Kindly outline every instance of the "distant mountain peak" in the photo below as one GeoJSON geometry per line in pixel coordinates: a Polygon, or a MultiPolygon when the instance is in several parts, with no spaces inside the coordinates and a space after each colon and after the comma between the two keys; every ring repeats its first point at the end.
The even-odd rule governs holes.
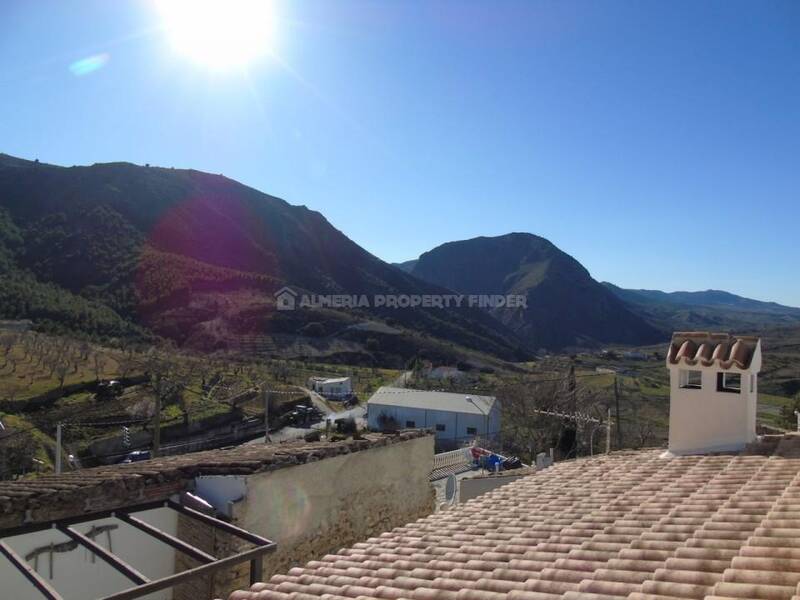
{"type": "Polygon", "coordinates": [[[634,344],[651,342],[666,339],[665,335],[628,310],[624,304],[591,276],[579,262],[559,249],[546,238],[525,232],[515,232],[495,237],[483,236],[465,240],[448,242],[422,254],[415,263],[405,263],[413,275],[461,293],[472,294],[520,294],[527,297],[527,310],[495,310],[491,313],[536,347],[552,349],[613,342],[634,344]]]}

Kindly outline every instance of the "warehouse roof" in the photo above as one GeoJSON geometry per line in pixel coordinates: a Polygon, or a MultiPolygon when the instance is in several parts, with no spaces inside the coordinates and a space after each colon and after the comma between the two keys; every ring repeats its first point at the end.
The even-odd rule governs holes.
{"type": "Polygon", "coordinates": [[[368,401],[369,406],[375,404],[419,409],[423,409],[483,415],[492,408],[496,400],[495,397],[470,394],[434,391],[429,391],[389,387],[385,386],[378,389],[368,401]],[[472,401],[467,400],[469,397],[472,401]]]}
{"type": "Polygon", "coordinates": [[[775,437],[744,454],[667,457],[659,450],[629,451],[565,462],[520,479],[452,509],[445,510],[317,560],[231,595],[230,600],[396,599],[423,600],[673,600],[689,598],[798,599],[800,575],[800,436],[775,437]]]}

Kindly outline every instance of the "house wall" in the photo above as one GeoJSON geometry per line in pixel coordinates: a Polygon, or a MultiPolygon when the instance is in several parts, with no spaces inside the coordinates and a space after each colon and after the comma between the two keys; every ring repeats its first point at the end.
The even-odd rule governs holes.
{"type": "MultiPolygon", "coordinates": [[[[427,515],[433,511],[433,492],[428,479],[433,464],[433,436],[424,436],[401,442],[247,477],[245,498],[230,503],[229,496],[221,494],[232,515],[232,521],[239,526],[277,542],[277,551],[265,557],[263,568],[264,578],[332,552],[427,515]]],[[[213,597],[226,598],[231,591],[249,586],[249,571],[246,564],[224,577],[218,576],[213,589],[213,597]]],[[[230,541],[223,539],[224,549],[216,548],[217,556],[231,550],[230,541]]],[[[195,594],[176,595],[176,600],[199,600],[195,594]]],[[[213,479],[207,479],[206,486],[213,485],[213,479]]]]}
{"type": "Polygon", "coordinates": [[[688,454],[715,451],[739,450],[756,439],[757,380],[750,392],[750,377],[753,373],[732,368],[728,372],[741,374],[742,388],[740,394],[717,391],[717,375],[720,369],[711,367],[670,366],[670,385],[669,450],[676,454],[688,454]],[[693,370],[702,372],[702,389],[686,389],[680,387],[680,370],[693,370]]]}
{"type": "MultiPolygon", "coordinates": [[[[50,575],[50,552],[39,555],[37,571],[67,600],[88,600],[108,595],[133,586],[131,582],[106,563],[93,555],[81,546],[65,552],[52,552],[52,579],[50,575]]],[[[81,533],[87,533],[92,525],[117,525],[116,529],[109,532],[111,544],[106,533],[102,533],[95,538],[96,543],[108,549],[149,578],[155,579],[171,575],[175,568],[175,551],[170,547],[157,541],[136,529],[116,519],[105,519],[75,526],[81,533]]],[[[0,598],[11,600],[40,600],[42,596],[4,557],[0,557],[0,598]]],[[[18,555],[24,557],[33,550],[53,543],[57,545],[69,540],[65,535],[52,529],[4,539],[18,555]]],[[[138,513],[136,516],[172,535],[177,533],[177,513],[167,509],[159,509],[138,513]]],[[[173,598],[171,589],[143,596],[147,600],[169,600],[173,598]]]]}
{"type": "MultiPolygon", "coordinates": [[[[462,413],[429,409],[424,409],[369,403],[368,416],[368,428],[375,430],[381,430],[379,420],[381,413],[393,417],[401,428],[412,427],[408,422],[413,422],[415,428],[428,428],[434,430],[437,440],[467,440],[475,436],[466,432],[471,426],[477,430],[477,435],[485,436],[487,422],[484,416],[471,413],[462,413]],[[444,425],[445,431],[435,431],[436,425],[444,425]]],[[[500,414],[498,403],[495,402],[489,415],[488,424],[489,435],[496,435],[500,426],[500,414]]]]}

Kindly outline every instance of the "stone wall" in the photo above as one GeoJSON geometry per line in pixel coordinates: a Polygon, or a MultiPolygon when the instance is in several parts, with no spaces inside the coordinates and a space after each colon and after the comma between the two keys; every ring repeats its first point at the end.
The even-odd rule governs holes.
{"type": "MultiPolygon", "coordinates": [[[[232,505],[232,521],[239,526],[277,542],[277,551],[264,557],[263,578],[288,569],[430,514],[433,509],[433,491],[427,479],[432,468],[434,437],[426,436],[367,450],[329,458],[293,467],[247,476],[245,497],[232,505]]],[[[234,570],[215,576],[210,597],[226,598],[231,591],[249,587],[249,565],[245,564],[234,570]]],[[[213,549],[205,547],[218,557],[236,552],[228,535],[217,539],[213,549]]],[[[198,600],[207,589],[175,589],[174,600],[198,600]]],[[[190,533],[192,543],[202,542],[203,532],[190,533]]],[[[181,530],[181,538],[188,534],[181,530]]]]}

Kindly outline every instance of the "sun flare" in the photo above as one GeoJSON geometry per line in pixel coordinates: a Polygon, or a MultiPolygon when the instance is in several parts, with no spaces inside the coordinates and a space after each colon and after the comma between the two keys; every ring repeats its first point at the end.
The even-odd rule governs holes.
{"type": "Polygon", "coordinates": [[[274,35],[274,17],[271,0],[157,0],[157,5],[164,25],[172,44],[177,51],[192,60],[211,69],[222,69],[245,66],[271,52],[274,35]]]}

